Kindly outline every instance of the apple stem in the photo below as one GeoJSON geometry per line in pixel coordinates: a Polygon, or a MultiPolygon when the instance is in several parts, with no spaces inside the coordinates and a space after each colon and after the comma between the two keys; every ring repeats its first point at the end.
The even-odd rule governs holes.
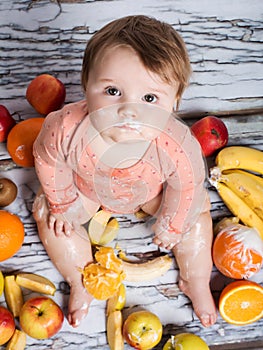
{"type": "Polygon", "coordinates": [[[38,314],[40,317],[43,313],[43,311],[42,311],[37,307],[32,305],[31,308],[37,309],[38,310],[38,314]]]}
{"type": "Polygon", "coordinates": [[[219,138],[219,134],[215,129],[211,129],[211,134],[216,135],[217,138],[219,138]]]}

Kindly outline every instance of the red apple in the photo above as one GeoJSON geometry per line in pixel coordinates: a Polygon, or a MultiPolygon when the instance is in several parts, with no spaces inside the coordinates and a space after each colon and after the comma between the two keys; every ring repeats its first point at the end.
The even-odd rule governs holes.
{"type": "Polygon", "coordinates": [[[124,322],[123,327],[123,335],[127,343],[131,346],[137,349],[144,350],[151,349],[159,343],[162,337],[162,325],[160,320],[157,315],[145,310],[131,313],[124,322]]]}
{"type": "Polygon", "coordinates": [[[208,116],[202,118],[196,122],[191,126],[191,130],[199,142],[201,146],[203,153],[205,157],[211,156],[215,151],[223,147],[227,144],[228,140],[228,131],[226,126],[224,122],[220,118],[213,116],[208,116]]]}
{"type": "Polygon", "coordinates": [[[15,330],[15,323],[14,318],[12,314],[9,310],[4,307],[0,306],[0,345],[2,345],[6,343],[12,336],[15,330]]]}
{"type": "Polygon", "coordinates": [[[16,123],[16,122],[9,112],[7,108],[3,105],[0,105],[0,142],[2,142],[6,141],[8,134],[11,129],[16,123]]]}
{"type": "Polygon", "coordinates": [[[58,79],[48,74],[41,74],[32,80],[28,86],[26,93],[26,97],[28,101],[35,109],[38,113],[43,114],[47,114],[53,111],[57,110],[61,107],[65,100],[66,92],[64,84],[58,79]]]}
{"type": "Polygon", "coordinates": [[[22,330],[26,333],[31,337],[37,339],[46,339],[51,337],[55,335],[61,328],[63,324],[64,317],[63,313],[61,309],[51,298],[43,296],[34,297],[25,302],[21,310],[19,319],[22,330]]]}

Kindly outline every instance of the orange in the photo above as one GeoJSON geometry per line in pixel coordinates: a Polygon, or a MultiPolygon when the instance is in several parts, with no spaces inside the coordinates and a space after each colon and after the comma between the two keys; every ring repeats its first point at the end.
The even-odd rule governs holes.
{"type": "Polygon", "coordinates": [[[13,256],[21,247],[23,243],[24,239],[24,226],[19,217],[14,214],[8,212],[4,210],[0,210],[0,261],[3,261],[13,256]]]}
{"type": "Polygon", "coordinates": [[[213,256],[214,264],[221,273],[228,277],[235,279],[247,279],[259,271],[263,263],[263,241],[255,229],[239,224],[235,224],[225,227],[216,237],[213,244],[213,256]]]}
{"type": "Polygon", "coordinates": [[[244,325],[252,323],[258,320],[263,317],[263,287],[259,284],[255,282],[243,280],[235,281],[226,286],[223,290],[220,296],[219,303],[219,311],[223,319],[229,323],[236,325],[244,325]]]}
{"type": "Polygon", "coordinates": [[[43,123],[45,118],[33,118],[22,121],[15,125],[11,130],[8,135],[7,140],[7,149],[13,161],[18,165],[24,167],[33,167],[34,165],[33,148],[33,144],[35,140],[38,135],[43,123]]]}
{"type": "Polygon", "coordinates": [[[83,271],[83,283],[88,292],[92,295],[97,299],[102,300],[106,300],[113,296],[118,290],[125,276],[122,270],[122,264],[121,260],[117,258],[114,252],[113,248],[107,247],[100,247],[98,252],[95,253],[95,258],[97,261],[86,266],[83,271]]]}

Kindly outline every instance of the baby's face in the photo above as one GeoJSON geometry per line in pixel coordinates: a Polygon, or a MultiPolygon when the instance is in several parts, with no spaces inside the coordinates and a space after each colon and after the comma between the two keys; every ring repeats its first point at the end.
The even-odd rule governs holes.
{"type": "Polygon", "coordinates": [[[137,139],[143,139],[150,140],[156,137],[158,133],[165,125],[174,106],[178,85],[170,85],[166,83],[156,74],[146,69],[137,54],[131,48],[123,47],[114,47],[106,50],[104,54],[97,61],[89,73],[89,77],[86,89],[86,95],[88,107],[92,123],[105,139],[115,142],[137,139]],[[113,106],[104,110],[110,110],[111,114],[94,112],[111,106],[113,106]],[[117,111],[114,117],[112,111],[117,111]]]}

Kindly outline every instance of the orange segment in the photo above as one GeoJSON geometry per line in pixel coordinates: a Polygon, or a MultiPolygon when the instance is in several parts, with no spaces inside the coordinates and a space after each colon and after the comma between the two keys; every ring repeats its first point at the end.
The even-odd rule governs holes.
{"type": "Polygon", "coordinates": [[[242,280],[240,281],[236,281],[231,283],[225,287],[220,296],[219,303],[219,311],[223,319],[229,323],[236,325],[244,325],[252,323],[258,320],[263,317],[263,287],[259,284],[255,282],[242,280]]]}
{"type": "Polygon", "coordinates": [[[114,252],[113,248],[107,247],[100,247],[98,251],[95,254],[96,262],[88,265],[84,268],[83,272],[83,283],[88,292],[92,295],[97,299],[102,300],[106,300],[113,296],[118,290],[125,276],[122,269],[122,264],[121,260],[117,258],[114,252]]]}
{"type": "Polygon", "coordinates": [[[118,273],[120,273],[122,270],[122,261],[115,255],[114,250],[110,247],[100,247],[98,251],[95,254],[95,258],[96,260],[99,264],[107,269],[110,269],[118,273]]]}
{"type": "Polygon", "coordinates": [[[18,165],[24,167],[33,167],[34,165],[33,148],[33,144],[35,140],[39,133],[45,118],[39,117],[41,118],[33,118],[22,121],[15,125],[11,130],[8,135],[7,140],[7,149],[13,161],[18,165]]]}
{"type": "Polygon", "coordinates": [[[19,217],[14,214],[8,212],[4,210],[0,210],[0,261],[3,261],[13,256],[21,247],[23,243],[24,239],[24,226],[19,217]]]}

